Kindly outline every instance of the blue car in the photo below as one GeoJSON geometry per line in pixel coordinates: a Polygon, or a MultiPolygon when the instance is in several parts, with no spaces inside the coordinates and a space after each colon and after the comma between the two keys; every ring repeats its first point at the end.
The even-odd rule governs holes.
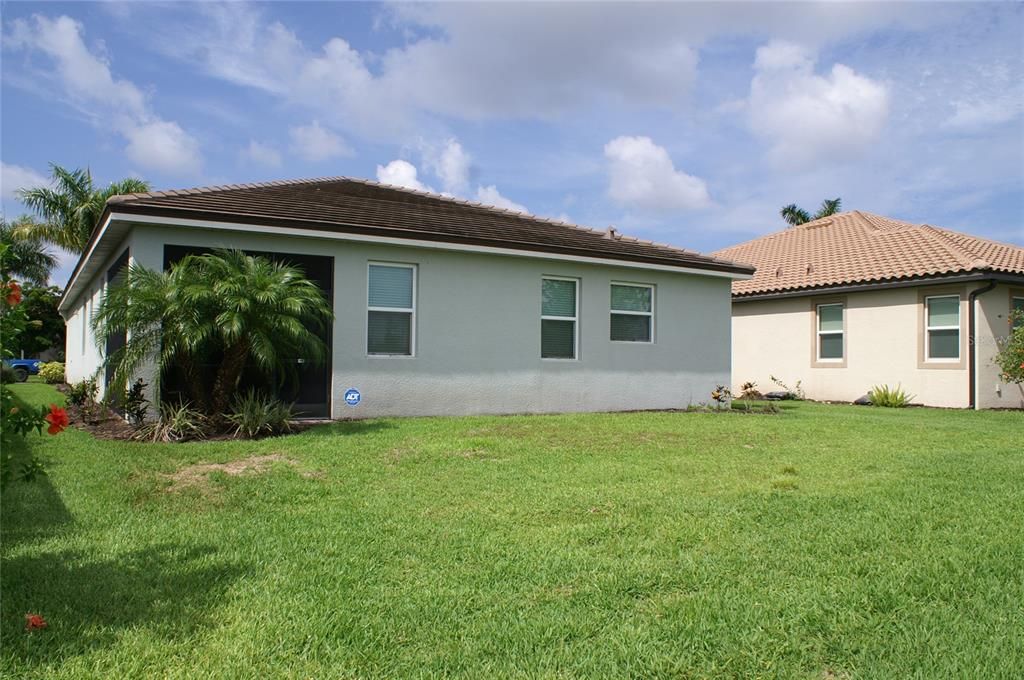
{"type": "Polygon", "coordinates": [[[42,361],[38,359],[4,359],[3,363],[12,369],[18,382],[25,382],[29,375],[34,375],[38,374],[42,361]]]}

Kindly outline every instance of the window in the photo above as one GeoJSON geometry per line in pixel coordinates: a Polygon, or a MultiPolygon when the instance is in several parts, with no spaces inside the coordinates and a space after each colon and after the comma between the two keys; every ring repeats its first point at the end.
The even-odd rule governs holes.
{"type": "Polygon", "coordinates": [[[415,265],[395,264],[370,264],[368,270],[368,300],[367,353],[371,355],[408,356],[413,355],[415,320],[415,265]]]}
{"type": "Polygon", "coordinates": [[[542,278],[541,357],[549,359],[576,359],[577,329],[578,280],[557,278],[542,278]]]}
{"type": "Polygon", "coordinates": [[[926,360],[933,361],[958,361],[960,356],[960,300],[958,295],[925,297],[926,333],[925,341],[926,360]]]}
{"type": "Polygon", "coordinates": [[[632,342],[651,343],[653,336],[653,286],[630,284],[611,284],[610,340],[618,342],[632,342]]]}
{"type": "Polygon", "coordinates": [[[1015,329],[1024,325],[1024,297],[1019,297],[1013,296],[1011,303],[1011,313],[1016,312],[1016,316],[1012,317],[1013,328],[1015,329]]]}
{"type": "Polygon", "coordinates": [[[844,305],[841,303],[817,304],[817,356],[819,361],[842,361],[844,357],[844,305]]]}

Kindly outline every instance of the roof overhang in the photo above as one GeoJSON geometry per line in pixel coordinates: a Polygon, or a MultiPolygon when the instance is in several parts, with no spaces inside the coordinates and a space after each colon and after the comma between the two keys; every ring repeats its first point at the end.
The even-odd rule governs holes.
{"type": "Polygon", "coordinates": [[[738,303],[789,298],[851,293],[889,289],[915,287],[923,285],[954,283],[965,283],[977,281],[995,281],[999,283],[1024,284],[1024,274],[986,270],[925,276],[902,279],[796,289],[774,292],[751,294],[733,295],[733,302],[738,303]]]}
{"type": "Polygon", "coordinates": [[[108,206],[83,255],[78,262],[66,287],[58,308],[63,313],[70,307],[103,264],[118,248],[130,230],[137,225],[169,226],[289,236],[327,240],[374,243],[419,248],[563,261],[726,278],[732,280],[750,280],[755,269],[746,265],[724,263],[719,267],[704,267],[680,265],[668,258],[642,257],[631,259],[584,255],[570,248],[554,248],[545,244],[535,244],[537,248],[510,248],[497,242],[463,242],[443,239],[431,240],[426,238],[400,235],[401,231],[361,225],[341,225],[352,231],[327,231],[308,225],[240,221],[207,217],[186,217],[124,210],[124,204],[115,204],[116,210],[108,206]]]}

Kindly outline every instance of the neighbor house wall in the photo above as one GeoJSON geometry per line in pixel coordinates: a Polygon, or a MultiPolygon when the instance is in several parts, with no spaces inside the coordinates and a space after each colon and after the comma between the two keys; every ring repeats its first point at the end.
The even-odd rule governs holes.
{"type": "Polygon", "coordinates": [[[943,407],[967,407],[969,398],[967,360],[967,296],[971,287],[961,285],[882,289],[839,296],[846,304],[844,362],[828,365],[816,361],[815,326],[815,303],[835,301],[836,295],[810,296],[746,302],[735,301],[733,305],[733,386],[736,390],[745,381],[756,381],[759,389],[765,392],[777,389],[769,377],[773,375],[793,387],[799,379],[808,397],[815,400],[852,401],[864,395],[875,385],[899,385],[915,396],[914,402],[943,407]],[[960,296],[960,361],[953,363],[931,363],[924,360],[922,299],[925,295],[955,293],[960,296]]]}
{"type": "Polygon", "coordinates": [[[978,381],[977,402],[978,408],[1024,408],[1024,385],[1005,382],[998,367],[994,364],[994,357],[998,350],[999,341],[1007,338],[1010,331],[1009,318],[1012,297],[1024,298],[1024,283],[1017,287],[1000,284],[990,291],[979,295],[976,299],[977,311],[977,337],[976,335],[978,381]]]}
{"type": "Polygon", "coordinates": [[[526,257],[490,255],[314,238],[147,225],[133,228],[132,259],[151,268],[162,268],[164,246],[231,247],[257,251],[309,254],[334,257],[334,300],[332,417],[614,410],[677,408],[708,399],[716,384],[730,383],[730,278],[548,260],[526,257]],[[367,293],[367,264],[374,261],[417,264],[415,357],[383,357],[366,355],[367,293]],[[580,299],[578,361],[540,359],[541,277],[547,275],[578,278],[580,299]],[[609,285],[613,281],[655,284],[655,343],[614,343],[609,340],[609,285]],[[359,389],[364,399],[358,407],[348,407],[341,396],[351,387],[359,389]]]}

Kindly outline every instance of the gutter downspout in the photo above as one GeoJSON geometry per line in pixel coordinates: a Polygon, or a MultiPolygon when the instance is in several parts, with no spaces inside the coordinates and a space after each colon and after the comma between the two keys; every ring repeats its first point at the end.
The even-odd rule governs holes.
{"type": "Polygon", "coordinates": [[[976,358],[977,354],[976,341],[976,298],[990,291],[995,288],[998,283],[994,280],[990,280],[986,286],[969,292],[969,317],[968,321],[969,331],[968,381],[969,385],[969,408],[973,410],[977,409],[977,381],[976,358]]]}

